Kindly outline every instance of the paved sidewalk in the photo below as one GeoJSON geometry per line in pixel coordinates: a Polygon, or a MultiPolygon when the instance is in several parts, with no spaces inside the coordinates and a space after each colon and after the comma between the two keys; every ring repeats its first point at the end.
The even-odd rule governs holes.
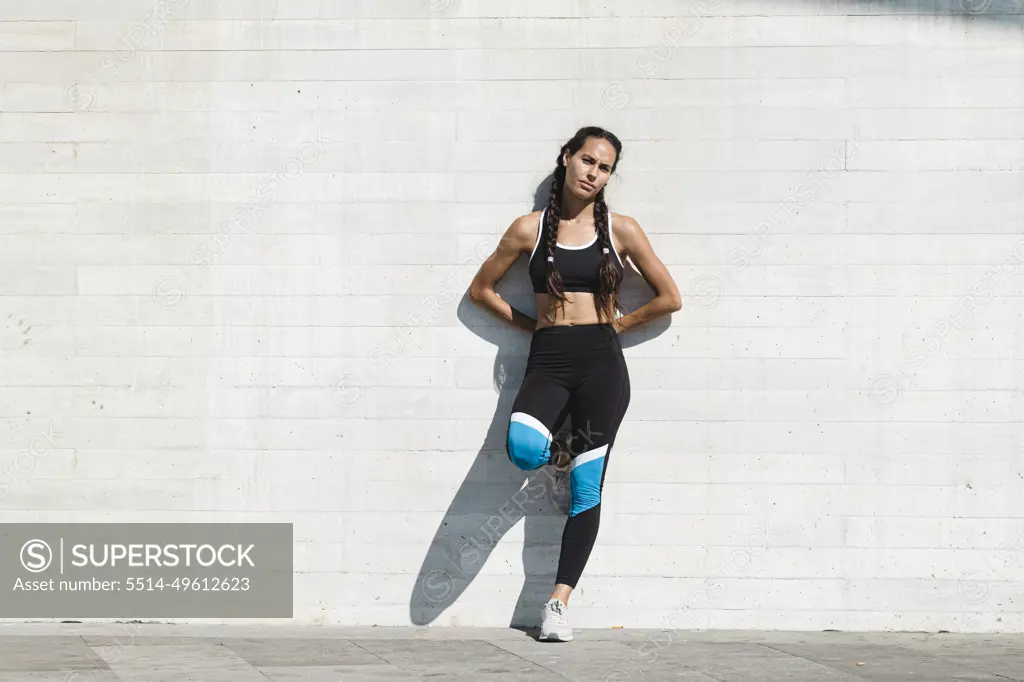
{"type": "Polygon", "coordinates": [[[1024,680],[1024,635],[978,635],[899,633],[702,632],[651,630],[576,630],[576,640],[568,644],[538,643],[533,631],[503,629],[274,627],[240,626],[184,626],[152,624],[0,624],[0,682],[93,682],[123,680],[130,682],[316,682],[401,680],[531,681],[568,680],[583,682],[677,681],[692,682],[764,682],[953,681],[1024,680]]]}

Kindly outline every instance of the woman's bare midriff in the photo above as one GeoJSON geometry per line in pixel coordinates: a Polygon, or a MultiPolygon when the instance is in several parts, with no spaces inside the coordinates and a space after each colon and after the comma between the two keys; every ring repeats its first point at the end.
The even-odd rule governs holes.
{"type": "Polygon", "coordinates": [[[552,326],[568,326],[594,324],[600,323],[597,313],[593,294],[585,292],[565,292],[567,301],[562,308],[556,307],[554,323],[549,323],[546,318],[549,308],[549,302],[550,298],[548,294],[536,294],[537,318],[538,322],[537,329],[552,326]]]}

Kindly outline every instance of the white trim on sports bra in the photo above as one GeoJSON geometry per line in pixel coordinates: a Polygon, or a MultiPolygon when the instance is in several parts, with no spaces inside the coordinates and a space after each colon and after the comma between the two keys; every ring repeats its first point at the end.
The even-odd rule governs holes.
{"type": "Polygon", "coordinates": [[[619,255],[618,250],[615,244],[614,236],[612,228],[612,216],[611,211],[608,212],[609,230],[609,236],[612,247],[611,249],[619,263],[621,267],[625,267],[619,255]]]}
{"type": "MultiPolygon", "coordinates": [[[[544,225],[544,219],[546,212],[546,207],[541,213],[538,225],[537,237],[529,259],[531,262],[536,252],[540,243],[544,225]]],[[[610,210],[608,215],[609,225],[609,235],[612,246],[612,251],[621,267],[625,267],[623,263],[616,247],[612,227],[612,218],[610,210]]],[[[568,245],[564,245],[556,241],[556,246],[563,249],[570,250],[581,250],[590,247],[597,241],[598,236],[595,230],[595,235],[591,241],[583,245],[574,246],[568,245]]]]}
{"type": "Polygon", "coordinates": [[[590,242],[582,245],[564,245],[556,241],[556,246],[563,249],[572,250],[580,250],[585,249],[593,245],[597,240],[597,235],[596,232],[593,238],[590,242]]]}
{"type": "Polygon", "coordinates": [[[546,208],[542,210],[542,211],[538,225],[537,237],[532,253],[531,251],[530,260],[531,262],[536,252],[540,242],[544,224],[544,217],[546,212],[546,208]]]}

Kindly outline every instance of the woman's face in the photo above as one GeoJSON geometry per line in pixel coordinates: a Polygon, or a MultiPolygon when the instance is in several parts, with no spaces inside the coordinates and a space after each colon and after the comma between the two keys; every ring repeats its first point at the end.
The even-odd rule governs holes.
{"type": "Polygon", "coordinates": [[[566,169],[565,189],[581,200],[592,200],[609,180],[616,157],[615,148],[604,138],[588,138],[582,147],[571,157],[567,152],[564,158],[566,169]]]}

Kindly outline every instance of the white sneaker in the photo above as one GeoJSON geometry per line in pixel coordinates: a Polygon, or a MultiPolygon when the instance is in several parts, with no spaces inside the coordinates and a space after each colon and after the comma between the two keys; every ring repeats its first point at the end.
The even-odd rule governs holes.
{"type": "Polygon", "coordinates": [[[554,641],[567,642],[573,640],[573,634],[567,618],[567,605],[557,599],[551,599],[544,605],[542,613],[542,623],[539,637],[539,641],[554,641]]]}

